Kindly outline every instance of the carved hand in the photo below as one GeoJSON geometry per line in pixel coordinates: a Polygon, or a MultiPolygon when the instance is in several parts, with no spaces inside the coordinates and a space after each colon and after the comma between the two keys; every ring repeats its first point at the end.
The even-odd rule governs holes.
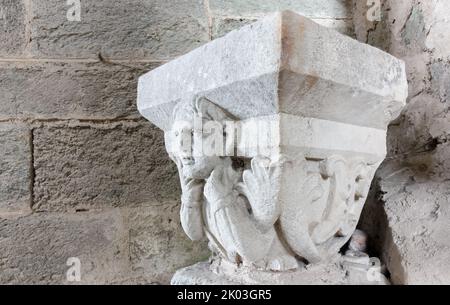
{"type": "Polygon", "coordinates": [[[251,163],[251,170],[245,170],[243,177],[244,182],[239,185],[240,191],[246,196],[252,208],[252,211],[255,218],[263,227],[271,227],[275,222],[279,216],[280,212],[280,208],[277,197],[280,187],[281,172],[283,165],[283,161],[281,161],[276,164],[270,163],[269,159],[255,157],[251,163]]]}
{"type": "Polygon", "coordinates": [[[190,206],[198,206],[202,203],[203,199],[203,195],[204,183],[202,180],[189,179],[185,179],[183,184],[182,182],[182,202],[187,205],[190,206]]]}
{"type": "Polygon", "coordinates": [[[216,206],[216,210],[231,203],[235,198],[233,191],[234,183],[232,176],[233,176],[232,169],[221,166],[215,168],[210,176],[207,181],[204,190],[204,194],[209,204],[216,206]]]}
{"type": "Polygon", "coordinates": [[[190,207],[200,206],[203,200],[204,181],[195,179],[187,178],[183,175],[181,165],[177,163],[180,180],[182,191],[182,203],[190,207]]]}

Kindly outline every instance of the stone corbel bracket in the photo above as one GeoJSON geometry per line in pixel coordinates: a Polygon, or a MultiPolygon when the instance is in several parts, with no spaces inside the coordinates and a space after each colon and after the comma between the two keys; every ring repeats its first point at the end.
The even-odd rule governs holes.
{"type": "MultiPolygon", "coordinates": [[[[212,249],[225,259],[241,264],[246,262],[263,269],[284,270],[296,268],[291,258],[302,258],[311,263],[326,260],[335,255],[351,236],[358,222],[374,173],[386,155],[386,132],[388,124],[399,115],[407,96],[407,84],[404,62],[378,49],[359,42],[292,12],[284,11],[269,16],[262,20],[232,32],[162,66],[142,76],[138,86],[138,109],[144,117],[169,134],[173,127],[178,104],[196,100],[208,101],[241,124],[244,138],[257,138],[258,129],[247,127],[255,121],[275,121],[276,142],[272,136],[259,137],[260,141],[253,146],[238,144],[239,155],[248,161],[241,174],[230,187],[239,193],[249,207],[247,216],[232,206],[237,203],[211,204],[215,197],[219,203],[229,196],[223,188],[211,188],[211,177],[205,177],[204,206],[215,206],[214,217],[204,207],[197,216],[212,244],[212,249]],[[273,169],[255,162],[262,159],[268,160],[273,169]],[[226,210],[220,219],[216,214],[226,210]]],[[[185,229],[195,235],[203,235],[191,224],[186,224],[185,229]]],[[[187,203],[189,213],[194,213],[198,206],[187,203]]]]}

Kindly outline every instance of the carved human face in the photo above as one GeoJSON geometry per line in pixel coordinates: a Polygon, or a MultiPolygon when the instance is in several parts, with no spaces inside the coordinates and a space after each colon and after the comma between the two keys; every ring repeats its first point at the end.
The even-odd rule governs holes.
{"type": "Polygon", "coordinates": [[[181,165],[181,169],[185,178],[198,179],[207,179],[215,167],[220,164],[221,160],[220,156],[208,156],[203,154],[202,145],[209,142],[208,136],[209,138],[213,135],[204,133],[200,130],[195,130],[193,122],[184,122],[181,124],[175,124],[172,128],[172,143],[174,151],[174,156],[181,165]],[[199,148],[201,149],[195,149],[197,144],[199,148]]]}

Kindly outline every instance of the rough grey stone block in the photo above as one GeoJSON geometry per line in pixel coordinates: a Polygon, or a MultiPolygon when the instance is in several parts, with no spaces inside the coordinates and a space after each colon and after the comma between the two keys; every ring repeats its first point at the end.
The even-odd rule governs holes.
{"type": "Polygon", "coordinates": [[[352,20],[346,19],[313,19],[315,22],[326,27],[333,29],[341,33],[342,34],[355,38],[354,27],[352,20]]]}
{"type": "Polygon", "coordinates": [[[24,48],[26,44],[25,29],[25,8],[23,0],[0,0],[0,56],[8,57],[22,54],[24,48]]]}
{"type": "Polygon", "coordinates": [[[424,13],[419,6],[413,6],[410,15],[405,24],[405,26],[402,30],[401,34],[402,44],[408,49],[412,50],[413,52],[420,53],[425,47],[425,42],[427,34],[427,31],[425,27],[424,13]]]}
{"type": "MultiPolygon", "coordinates": [[[[212,35],[213,39],[219,38],[230,32],[230,31],[238,29],[244,26],[256,21],[257,19],[249,18],[251,19],[243,18],[213,18],[212,35]]],[[[343,34],[350,36],[354,36],[353,25],[351,20],[320,19],[312,19],[317,23],[322,25],[333,29],[343,34]]]]}
{"type": "Polygon", "coordinates": [[[215,0],[210,0],[210,8],[214,16],[260,16],[260,15],[283,10],[291,10],[308,17],[315,18],[344,18],[351,17],[351,3],[347,0],[303,0],[301,1],[295,0],[215,0]]]}
{"type": "Polygon", "coordinates": [[[133,116],[137,117],[137,112],[135,104],[136,96],[137,76],[145,71],[154,68],[157,64],[135,64],[129,66],[98,63],[0,63],[0,119],[11,118],[38,118],[51,119],[55,118],[64,119],[100,119],[133,116]]]}
{"type": "Polygon", "coordinates": [[[25,214],[30,211],[31,199],[30,184],[31,186],[31,155],[30,140],[31,132],[23,126],[5,123],[1,123],[0,126],[0,218],[13,217],[16,215],[25,214]]]}
{"type": "Polygon", "coordinates": [[[32,51],[35,57],[69,57],[78,58],[95,57],[101,52],[105,57],[167,59],[184,53],[200,45],[208,40],[207,19],[202,0],[139,0],[117,1],[104,0],[94,1],[81,1],[81,21],[68,21],[66,15],[70,6],[66,6],[66,1],[54,0],[43,1],[33,0],[34,17],[31,24],[32,32],[32,51]]]}
{"type": "Polygon", "coordinates": [[[132,123],[114,125],[79,126],[69,127],[46,127],[34,129],[34,152],[35,182],[34,189],[35,199],[33,209],[39,211],[61,211],[99,208],[117,206],[126,206],[149,205],[168,200],[173,200],[179,196],[179,184],[176,166],[169,159],[165,151],[162,132],[151,126],[132,123]]]}
{"type": "Polygon", "coordinates": [[[420,4],[427,5],[429,9],[428,10],[425,15],[427,22],[429,25],[429,31],[426,37],[426,47],[433,50],[434,56],[441,58],[449,58],[450,54],[450,40],[448,33],[450,29],[450,24],[448,20],[448,16],[450,11],[450,1],[441,0],[437,1],[429,1],[420,4]],[[429,13],[430,9],[433,9],[431,14],[429,13]]]}
{"type": "Polygon", "coordinates": [[[450,225],[448,221],[450,214],[450,195],[448,191],[448,183],[431,182],[413,183],[413,176],[418,174],[404,169],[401,173],[392,175],[380,181],[383,194],[384,207],[387,217],[387,237],[383,244],[384,254],[384,259],[391,273],[393,282],[397,284],[411,284],[415,285],[426,284],[450,284],[449,274],[450,270],[450,263],[448,259],[450,252],[450,242],[448,238],[450,231],[450,225]]]}
{"type": "Polygon", "coordinates": [[[245,25],[252,23],[256,21],[256,19],[236,18],[214,18],[213,20],[212,33],[212,38],[215,39],[223,36],[229,32],[233,30],[238,29],[244,26],[245,25]]]}
{"type": "Polygon", "coordinates": [[[179,203],[171,202],[158,206],[142,208],[118,209],[102,212],[88,212],[71,214],[65,213],[37,213],[14,220],[0,220],[0,284],[74,284],[66,280],[66,273],[70,266],[66,265],[68,258],[75,257],[80,259],[81,267],[81,284],[131,284],[156,283],[167,284],[176,269],[205,259],[209,253],[205,243],[192,243],[184,235],[178,220],[179,203]]]}
{"type": "Polygon", "coordinates": [[[432,88],[434,93],[439,97],[441,102],[445,103],[450,97],[450,63],[443,61],[435,61],[430,64],[430,67],[432,79],[432,88]]]}
{"type": "Polygon", "coordinates": [[[133,273],[142,274],[146,282],[155,282],[164,284],[168,284],[175,271],[178,269],[207,259],[210,253],[208,249],[206,241],[200,242],[191,242],[182,230],[179,218],[180,203],[176,202],[165,202],[159,206],[148,208],[140,208],[130,209],[127,217],[130,228],[130,259],[132,266],[133,273]]]}
{"type": "Polygon", "coordinates": [[[80,259],[81,267],[81,283],[110,283],[120,279],[128,270],[127,231],[120,213],[115,211],[98,214],[85,213],[69,214],[35,214],[12,221],[8,220],[0,220],[0,283],[5,284],[67,284],[66,273],[69,268],[66,264],[69,257],[76,257],[80,259]]]}

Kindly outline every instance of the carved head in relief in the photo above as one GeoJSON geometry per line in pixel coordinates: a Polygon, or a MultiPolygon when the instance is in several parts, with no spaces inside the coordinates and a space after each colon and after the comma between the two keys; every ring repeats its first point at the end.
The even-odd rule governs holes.
{"type": "Polygon", "coordinates": [[[232,120],[223,110],[204,97],[201,97],[181,102],[174,108],[173,115],[173,124],[169,135],[166,135],[166,145],[171,145],[167,149],[171,157],[177,164],[186,178],[197,179],[207,179],[210,175],[214,168],[223,162],[223,143],[225,143],[224,122],[232,120]]]}

